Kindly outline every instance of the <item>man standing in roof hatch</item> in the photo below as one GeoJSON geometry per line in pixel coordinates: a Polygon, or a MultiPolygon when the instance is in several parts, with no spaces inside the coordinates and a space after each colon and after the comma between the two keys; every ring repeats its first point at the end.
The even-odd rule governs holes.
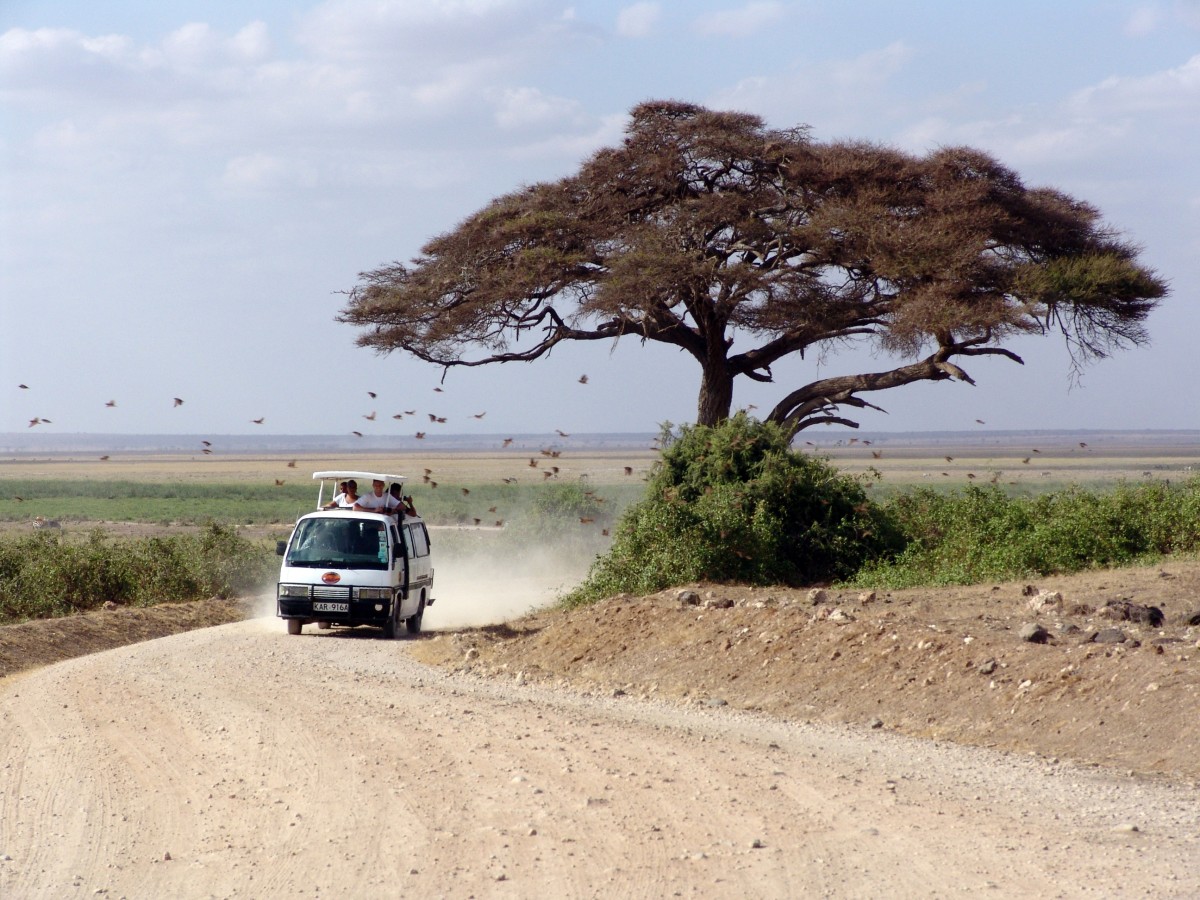
{"type": "Polygon", "coordinates": [[[385,484],[384,480],[374,479],[372,483],[372,492],[358,497],[353,509],[357,511],[366,511],[393,514],[400,503],[390,494],[385,492],[385,484]]]}

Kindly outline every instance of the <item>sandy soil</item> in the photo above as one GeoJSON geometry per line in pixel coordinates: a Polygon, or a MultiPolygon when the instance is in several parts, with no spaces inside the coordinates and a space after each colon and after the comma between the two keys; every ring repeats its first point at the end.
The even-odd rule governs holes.
{"type": "Polygon", "coordinates": [[[1197,791],[1178,783],[1130,777],[1068,764],[917,740],[881,730],[787,723],[727,709],[539,687],[524,679],[448,673],[416,663],[410,651],[422,641],[385,642],[363,632],[288,636],[269,618],[199,630],[69,661],[5,680],[0,699],[0,896],[245,897],[281,896],[610,897],[958,896],[994,888],[997,896],[1194,896],[1200,889],[1197,791]]]}
{"type": "Polygon", "coordinates": [[[455,595],[443,592],[426,623],[444,630],[390,643],[366,629],[287,636],[278,619],[261,618],[190,631],[15,673],[37,646],[42,660],[113,645],[138,622],[138,637],[240,615],[239,605],[215,601],[193,607],[191,625],[180,610],[113,610],[71,620],[0,628],[0,660],[11,660],[0,685],[0,897],[512,896],[945,897],[977,893],[1049,897],[1200,896],[1200,769],[1195,760],[1200,628],[1182,623],[1200,598],[1200,564],[1179,562],[1157,568],[1072,576],[1037,585],[1062,591],[1063,606],[1034,615],[1020,584],[883,594],[863,603],[856,592],[832,592],[814,606],[806,593],[696,585],[698,605],[679,601],[677,590],[647,599],[618,598],[571,613],[544,610],[484,628],[455,627],[455,595]],[[1161,606],[1168,621],[1155,628],[1098,617],[1106,599],[1161,606]],[[1051,633],[1048,644],[1026,643],[1016,632],[1036,619],[1051,633]],[[1112,626],[1127,638],[1119,645],[1084,640],[1112,626]]]}

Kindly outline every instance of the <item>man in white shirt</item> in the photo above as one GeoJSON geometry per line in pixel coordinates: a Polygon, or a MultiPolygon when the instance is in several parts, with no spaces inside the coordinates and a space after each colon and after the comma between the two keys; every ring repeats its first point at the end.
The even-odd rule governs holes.
{"type": "Polygon", "coordinates": [[[385,492],[385,482],[377,479],[372,482],[372,493],[359,496],[353,507],[357,511],[365,511],[385,513],[393,513],[399,505],[398,501],[388,493],[385,492]]]}

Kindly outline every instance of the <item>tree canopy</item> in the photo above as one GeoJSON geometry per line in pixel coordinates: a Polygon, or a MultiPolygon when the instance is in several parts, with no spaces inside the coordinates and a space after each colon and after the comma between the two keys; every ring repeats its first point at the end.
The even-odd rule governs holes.
{"type": "Polygon", "coordinates": [[[996,355],[1022,362],[1006,345],[1015,335],[1060,333],[1076,367],[1147,339],[1144,320],[1168,290],[1164,281],[1138,261],[1139,248],[1103,222],[1096,208],[1051,188],[1027,188],[1018,175],[981,150],[944,147],[919,156],[869,142],[817,142],[806,128],[772,129],[756,116],[671,101],[652,101],[633,108],[622,145],[598,151],[573,175],[501,196],[448,232],[431,240],[411,264],[394,263],[362,274],[338,320],[360,327],[358,344],[384,352],[400,350],[445,367],[537,360],[563,341],[613,340],[625,336],[672,345],[689,353],[701,366],[697,424],[714,425],[729,416],[737,377],[773,383],[772,366],[787,356],[838,347],[842,342],[869,341],[896,363],[892,369],[789,385],[768,417],[791,434],[819,422],[856,426],[845,409],[875,407],[861,395],[922,380],[972,379],[960,364],[970,357],[996,355]]]}

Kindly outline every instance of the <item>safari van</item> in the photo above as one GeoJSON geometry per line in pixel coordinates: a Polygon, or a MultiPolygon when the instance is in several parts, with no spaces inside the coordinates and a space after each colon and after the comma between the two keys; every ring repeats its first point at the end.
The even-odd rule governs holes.
{"type": "Polygon", "coordinates": [[[421,517],[359,511],[348,508],[325,508],[325,486],[352,479],[367,487],[375,480],[404,483],[403,475],[350,471],[313,472],[313,478],[320,481],[316,511],[303,515],[297,522],[289,540],[277,543],[277,553],[283,557],[277,588],[277,614],[286,621],[289,635],[301,634],[304,624],[316,623],[322,630],[337,626],[353,627],[363,625],[381,627],[386,638],[397,638],[403,629],[412,635],[420,632],[426,607],[432,605],[433,571],[428,531],[421,517]]]}

